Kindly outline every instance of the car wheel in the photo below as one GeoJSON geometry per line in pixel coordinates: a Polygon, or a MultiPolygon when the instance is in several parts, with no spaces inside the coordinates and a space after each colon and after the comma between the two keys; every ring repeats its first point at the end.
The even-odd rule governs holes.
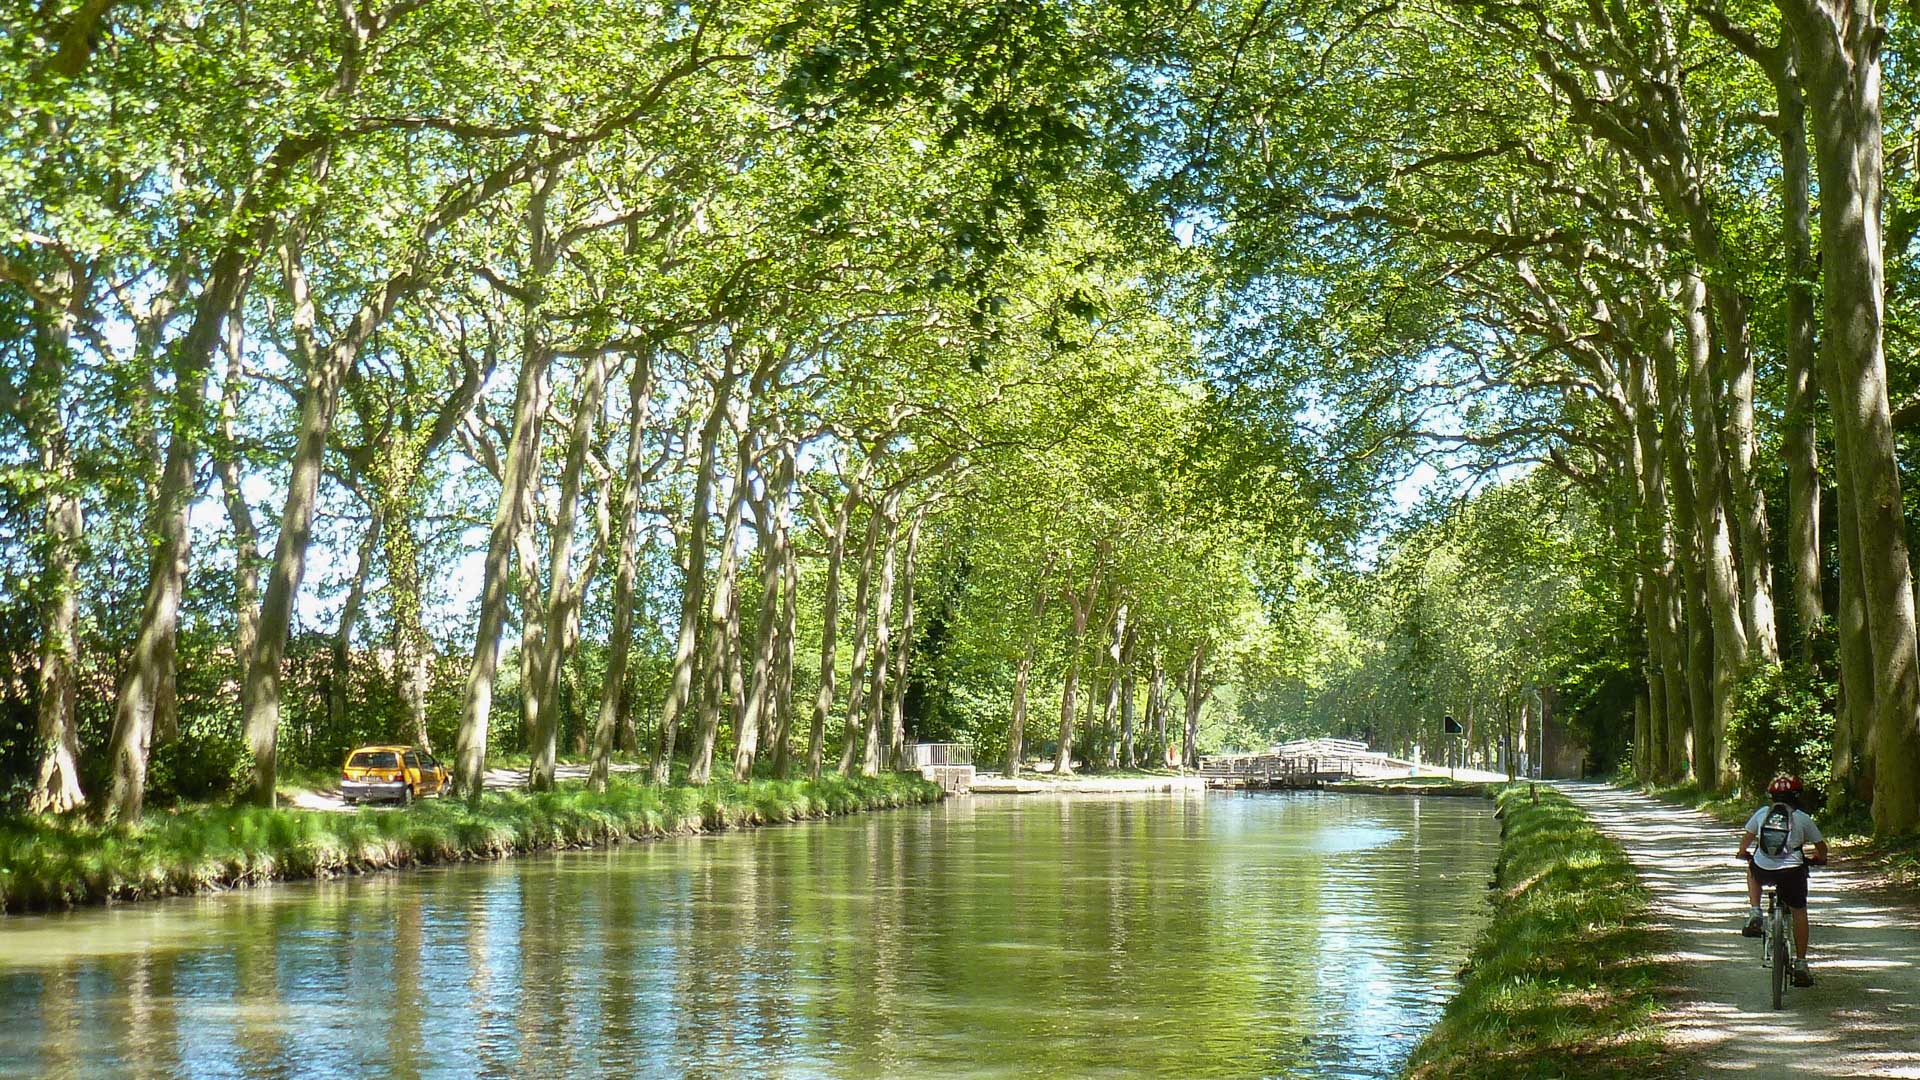
{"type": "Polygon", "coordinates": [[[414,797],[412,787],[409,785],[402,788],[399,801],[403,805],[408,805],[412,803],[414,797]]]}

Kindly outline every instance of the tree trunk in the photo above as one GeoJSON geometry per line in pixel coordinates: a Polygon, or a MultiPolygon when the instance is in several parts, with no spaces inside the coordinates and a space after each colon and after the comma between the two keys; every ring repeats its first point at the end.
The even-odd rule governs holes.
{"type": "Polygon", "coordinates": [[[510,573],[526,498],[538,481],[542,429],[550,392],[548,372],[552,357],[543,328],[545,281],[556,257],[546,223],[546,207],[553,180],[551,175],[534,182],[528,210],[532,276],[525,304],[521,373],[517,384],[512,426],[503,464],[502,489],[490,529],[473,658],[456,743],[456,777],[458,790],[469,799],[477,799],[483,790],[493,683],[498,663],[500,638],[507,614],[510,573]]]}
{"type": "Polygon", "coordinates": [[[1107,762],[1109,768],[1118,768],[1124,757],[1131,758],[1131,716],[1125,717],[1121,724],[1123,730],[1117,733],[1113,731],[1116,718],[1121,712],[1121,699],[1124,693],[1123,686],[1130,678],[1126,672],[1127,644],[1132,631],[1128,621],[1129,609],[1124,599],[1117,605],[1108,652],[1110,674],[1108,680],[1103,722],[1110,735],[1107,762]]]}
{"type": "Polygon", "coordinates": [[[837,772],[846,776],[851,772],[859,747],[859,737],[864,727],[864,719],[866,666],[870,652],[870,602],[874,566],[882,524],[880,509],[877,504],[869,515],[856,584],[852,637],[853,652],[849,678],[849,703],[844,726],[845,739],[837,772]]]}
{"type": "Polygon", "coordinates": [[[781,628],[778,643],[775,684],[773,688],[775,775],[784,780],[791,775],[790,745],[795,687],[794,680],[797,645],[797,599],[799,584],[797,554],[792,539],[791,511],[794,479],[797,472],[797,451],[792,441],[783,444],[781,473],[789,480],[780,493],[775,519],[782,565],[781,628]]]}
{"type": "Polygon", "coordinates": [[[306,368],[306,380],[300,400],[290,475],[275,550],[263,595],[254,652],[249,659],[241,689],[243,725],[252,759],[250,790],[253,803],[269,808],[275,804],[281,668],[295,600],[304,574],[328,438],[347,371],[356,361],[363,336],[337,341],[324,350],[317,347],[314,336],[315,308],[306,283],[299,240],[287,241],[284,263],[292,300],[292,319],[297,350],[306,368]]]}
{"type": "Polygon", "coordinates": [[[789,485],[784,457],[762,499],[756,503],[755,514],[761,560],[761,587],[751,668],[751,681],[737,741],[734,769],[735,779],[743,781],[750,778],[759,749],[758,741],[762,726],[769,717],[780,622],[780,588],[785,566],[784,538],[774,519],[773,502],[784,498],[789,485]]]}
{"type": "Polygon", "coordinates": [[[915,592],[922,513],[916,512],[908,528],[902,579],[902,613],[900,638],[895,650],[896,656],[890,710],[888,768],[900,769],[904,761],[905,725],[904,710],[915,621],[915,592]]]}
{"type": "Polygon", "coordinates": [[[1837,0],[1777,0],[1797,40],[1815,138],[1825,281],[1821,366],[1829,372],[1829,396],[1836,429],[1847,429],[1841,482],[1851,485],[1873,671],[1873,817],[1877,833],[1902,833],[1920,822],[1920,664],[1900,481],[1887,397],[1884,340],[1885,303],[1882,220],[1881,50],[1885,32],[1877,6],[1837,0]]]}
{"type": "Polygon", "coordinates": [[[1201,766],[1198,748],[1198,723],[1206,699],[1211,691],[1204,681],[1205,667],[1211,643],[1203,640],[1197,643],[1189,663],[1187,679],[1182,759],[1185,768],[1196,770],[1201,766]]]}
{"type": "Polygon", "coordinates": [[[706,606],[705,588],[707,536],[720,428],[724,422],[732,382],[724,378],[716,389],[713,403],[701,431],[696,481],[687,533],[687,555],[680,621],[671,682],[663,708],[660,731],[651,770],[652,783],[661,784],[669,781],[680,716],[690,704],[693,693],[700,621],[706,606]]]}
{"type": "Polygon", "coordinates": [[[1068,652],[1068,665],[1064,677],[1058,748],[1056,752],[1055,776],[1063,776],[1072,774],[1072,760],[1079,679],[1087,626],[1096,595],[1097,581],[1090,581],[1083,596],[1076,597],[1071,591],[1067,596],[1072,616],[1072,629],[1068,652]]]}
{"type": "Polygon", "coordinates": [[[1821,573],[1820,511],[1821,489],[1815,432],[1816,394],[1816,347],[1814,327],[1816,265],[1810,251],[1810,169],[1805,110],[1791,35],[1785,35],[1782,52],[1787,66],[1775,80],[1784,195],[1783,244],[1786,253],[1785,344],[1787,392],[1782,438],[1788,473],[1788,563],[1792,571],[1799,658],[1814,663],[1824,615],[1821,573]]]}
{"type": "MultiPolygon", "coordinates": [[[[70,355],[72,318],[71,309],[43,305],[36,311],[33,350],[23,411],[45,486],[43,517],[44,563],[36,598],[40,611],[36,714],[37,771],[27,805],[30,813],[64,813],[83,807],[85,800],[78,778],[79,741],[76,718],[77,598],[80,550],[84,537],[83,510],[62,403],[70,355]]],[[[62,269],[58,292],[64,295],[75,288],[73,272],[62,269]]]]}
{"type": "Polygon", "coordinates": [[[1726,782],[1731,764],[1725,739],[1737,682],[1745,674],[1748,658],[1747,628],[1743,622],[1740,578],[1734,562],[1733,544],[1722,489],[1726,469],[1721,458],[1705,304],[1706,291],[1699,275],[1689,270],[1683,278],[1679,299],[1688,348],[1688,379],[1694,422],[1694,492],[1708,606],[1712,619],[1714,648],[1711,682],[1711,713],[1695,719],[1695,769],[1703,786],[1716,791],[1726,782]]]}
{"type": "Polygon", "coordinates": [[[397,694],[405,710],[413,742],[431,753],[431,740],[427,722],[430,640],[424,627],[418,542],[403,505],[399,514],[391,515],[386,528],[388,598],[392,614],[391,643],[393,651],[397,694]]]}
{"type": "Polygon", "coordinates": [[[242,491],[235,424],[242,394],[247,377],[244,355],[244,324],[239,309],[230,314],[225,333],[226,364],[218,424],[221,446],[214,458],[215,470],[220,479],[229,522],[234,535],[235,575],[236,665],[243,671],[253,653],[257,639],[259,611],[258,560],[258,535],[250,507],[242,491]]]}
{"type": "Polygon", "coordinates": [[[104,813],[108,820],[135,823],[143,810],[148,753],[158,698],[173,669],[173,640],[190,552],[188,512],[195,493],[198,450],[198,419],[204,407],[205,382],[226,317],[234,305],[245,276],[244,247],[236,244],[217,257],[197,302],[194,320],[185,336],[172,350],[175,387],[168,445],[150,521],[151,554],[139,628],[117,692],[114,723],[108,751],[113,779],[104,813]]]}
{"type": "Polygon", "coordinates": [[[700,786],[709,782],[718,735],[718,725],[723,702],[729,698],[738,703],[740,692],[738,670],[729,658],[737,653],[737,594],[738,538],[742,523],[748,482],[745,474],[749,463],[744,433],[739,437],[742,445],[736,455],[735,474],[724,520],[717,578],[708,615],[706,694],[701,703],[700,719],[690,772],[690,782],[700,786]]]}
{"type": "MultiPolygon", "coordinates": [[[[1853,510],[1851,485],[1843,476],[1836,484],[1837,510],[1834,530],[1838,557],[1839,601],[1836,630],[1840,682],[1833,739],[1833,787],[1829,803],[1837,813],[1848,809],[1848,803],[1870,807],[1873,798],[1872,735],[1876,708],[1872,649],[1867,622],[1867,608],[1860,562],[1859,535],[1853,510]]],[[[1845,461],[1847,454],[1836,427],[1836,457],[1845,461]]]]}
{"type": "Polygon", "coordinates": [[[1147,717],[1154,751],[1161,757],[1157,764],[1171,765],[1167,759],[1168,743],[1166,729],[1167,688],[1164,660],[1160,646],[1157,641],[1150,650],[1151,666],[1148,690],[1147,717]]]}
{"type": "Polygon", "coordinates": [[[601,409],[608,363],[605,352],[589,358],[578,392],[561,477],[560,496],[552,532],[547,601],[544,614],[545,628],[536,657],[535,684],[527,692],[539,695],[538,726],[531,734],[533,745],[527,784],[534,791],[550,790],[554,787],[559,729],[559,677],[567,658],[576,624],[577,601],[588,582],[584,578],[576,585],[572,575],[573,542],[577,527],[581,480],[601,409]]]}
{"type": "Polygon", "coordinates": [[[897,514],[898,493],[885,498],[880,517],[886,534],[875,598],[873,655],[871,660],[862,769],[863,775],[872,776],[878,775],[886,758],[889,739],[884,724],[888,699],[888,673],[892,659],[891,624],[901,527],[897,514]]]}
{"type": "Polygon", "coordinates": [[[377,505],[372,512],[356,558],[355,572],[342,608],[338,626],[330,644],[330,670],[328,682],[328,717],[331,730],[336,737],[345,730],[352,662],[351,653],[351,640],[364,604],[367,581],[371,575],[373,558],[381,542],[384,520],[382,510],[377,505]]]}
{"type": "Polygon", "coordinates": [[[649,403],[652,395],[653,369],[651,353],[638,355],[629,383],[628,440],[619,513],[621,540],[614,590],[612,623],[609,641],[606,675],[593,740],[593,762],[589,778],[590,789],[604,792],[610,777],[611,758],[616,734],[626,725],[630,708],[625,690],[631,644],[640,514],[639,487],[642,480],[649,403]]]}
{"type": "Polygon", "coordinates": [[[849,482],[848,489],[837,509],[829,539],[823,598],[820,677],[809,737],[808,760],[808,777],[817,780],[822,767],[825,727],[835,699],[836,652],[842,575],[847,533],[853,508],[863,499],[865,477],[872,463],[870,458],[849,482]]]}

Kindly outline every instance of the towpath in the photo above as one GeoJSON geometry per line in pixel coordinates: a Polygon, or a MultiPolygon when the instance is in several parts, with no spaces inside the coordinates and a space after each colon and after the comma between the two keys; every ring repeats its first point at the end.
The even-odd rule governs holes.
{"type": "Polygon", "coordinates": [[[1912,910],[1873,892],[1862,875],[1841,865],[1815,870],[1811,892],[1812,942],[1809,953],[1817,985],[1789,992],[1784,1010],[1772,1012],[1757,942],[1738,934],[1746,905],[1741,865],[1733,859],[1739,831],[1700,812],[1673,807],[1644,795],[1596,783],[1565,783],[1560,786],[1628,853],[1642,881],[1653,892],[1655,916],[1671,935],[1681,993],[1664,1018],[1678,1045],[1697,1059],[1688,1074],[1706,1077],[1920,1077],[1920,921],[1912,910]]]}

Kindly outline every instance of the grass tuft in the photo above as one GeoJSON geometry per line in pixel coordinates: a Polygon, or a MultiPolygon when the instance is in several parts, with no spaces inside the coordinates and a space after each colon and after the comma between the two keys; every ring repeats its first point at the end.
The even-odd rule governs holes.
{"type": "Polygon", "coordinates": [[[153,816],[132,828],[98,826],[73,818],[36,816],[0,818],[0,911],[26,911],[203,892],[280,880],[308,879],[451,861],[494,859],[538,849],[605,846],[616,842],[805,819],[938,801],[941,788],[913,776],[845,777],[831,775],[817,780],[718,782],[702,788],[657,786],[614,778],[600,794],[575,784],[539,794],[514,791],[489,792],[476,804],[449,798],[398,809],[339,813],[282,808],[204,807],[153,816]]]}
{"type": "Polygon", "coordinates": [[[1473,949],[1459,993],[1409,1061],[1408,1075],[1419,1080],[1459,1076],[1482,1078],[1589,1078],[1675,1075],[1654,1016],[1670,979],[1657,956],[1660,942],[1648,925],[1648,894],[1638,883],[1622,849],[1602,835],[1576,806],[1557,791],[1541,786],[1534,802],[1528,785],[1512,785],[1498,796],[1503,815],[1503,844],[1494,884],[1492,920],[1473,949]]]}

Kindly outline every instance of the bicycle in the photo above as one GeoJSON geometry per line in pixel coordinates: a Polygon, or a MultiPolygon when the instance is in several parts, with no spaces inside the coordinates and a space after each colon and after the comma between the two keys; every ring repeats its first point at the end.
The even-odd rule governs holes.
{"type": "MultiPolygon", "coordinates": [[[[1769,882],[1763,885],[1765,908],[1762,925],[1762,965],[1769,973],[1772,1009],[1779,1010],[1783,1007],[1784,992],[1799,959],[1796,949],[1789,909],[1779,901],[1777,883],[1769,882]]],[[[1807,865],[1809,869],[1818,863],[1808,859],[1807,865]]]]}
{"type": "Polygon", "coordinates": [[[1792,932],[1785,905],[1779,903],[1777,884],[1768,883],[1764,887],[1766,913],[1763,921],[1762,966],[1769,969],[1772,1009],[1782,1009],[1784,992],[1795,958],[1792,932]]]}

